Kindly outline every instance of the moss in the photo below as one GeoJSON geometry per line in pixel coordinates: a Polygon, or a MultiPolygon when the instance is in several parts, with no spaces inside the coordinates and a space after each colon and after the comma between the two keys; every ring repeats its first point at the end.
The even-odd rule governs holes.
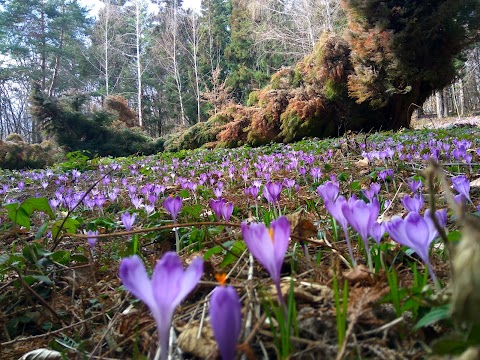
{"type": "Polygon", "coordinates": [[[297,67],[295,67],[294,72],[291,83],[292,87],[296,88],[298,87],[302,84],[303,80],[302,74],[300,70],[297,65],[297,67]]]}
{"type": "Polygon", "coordinates": [[[343,84],[334,82],[332,79],[329,79],[325,82],[324,87],[324,94],[327,100],[333,101],[345,95],[346,91],[346,89],[344,85],[343,84]]]}
{"type": "Polygon", "coordinates": [[[10,133],[10,134],[6,136],[5,140],[8,141],[10,141],[16,143],[24,143],[24,141],[20,134],[14,133],[10,133]]]}
{"type": "Polygon", "coordinates": [[[259,99],[258,96],[258,91],[252,91],[249,95],[247,101],[247,106],[252,106],[257,105],[259,99]]]}

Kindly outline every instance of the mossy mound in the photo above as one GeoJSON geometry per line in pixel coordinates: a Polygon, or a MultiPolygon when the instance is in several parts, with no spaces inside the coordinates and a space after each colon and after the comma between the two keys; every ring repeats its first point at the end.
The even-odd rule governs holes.
{"type": "Polygon", "coordinates": [[[4,141],[0,141],[0,167],[3,169],[8,169],[12,170],[16,169],[35,168],[43,168],[47,166],[53,165],[56,159],[62,153],[51,142],[45,141],[40,144],[30,144],[24,141],[20,135],[15,133],[13,133],[8,135],[4,141]]]}

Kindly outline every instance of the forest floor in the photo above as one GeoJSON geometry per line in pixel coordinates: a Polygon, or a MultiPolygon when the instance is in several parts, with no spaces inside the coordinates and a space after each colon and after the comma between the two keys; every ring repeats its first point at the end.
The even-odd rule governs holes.
{"type": "MultiPolygon", "coordinates": [[[[198,286],[176,309],[171,340],[173,359],[215,359],[218,355],[208,315],[209,298],[217,283],[215,274],[227,272],[227,282],[236,289],[242,303],[242,329],[237,348],[237,357],[278,359],[449,359],[479,342],[480,332],[475,324],[463,323],[451,318],[449,254],[438,239],[431,248],[430,261],[441,286],[436,288],[423,261],[414,251],[398,243],[386,232],[379,243],[369,240],[374,267],[368,270],[364,243],[352,227],[348,229],[358,267],[352,266],[344,234],[326,209],[317,188],[332,179],[338,182],[341,196],[365,199],[373,183],[381,187],[376,197],[380,204],[378,222],[388,223],[397,216],[405,218],[413,211],[403,206],[403,199],[418,193],[422,218],[432,198],[436,209],[447,209],[444,192],[437,178],[429,189],[426,174],[431,153],[437,157],[449,182],[456,176],[466,175],[469,191],[468,213],[476,213],[480,204],[479,127],[459,126],[459,119],[448,119],[445,128],[424,129],[423,120],[415,124],[416,129],[399,132],[350,135],[338,139],[308,140],[289,145],[277,144],[256,148],[185,151],[146,157],[88,159],[78,158],[49,169],[17,172],[3,171],[0,175],[0,191],[4,204],[0,214],[2,229],[0,244],[0,359],[18,359],[34,350],[40,354],[21,359],[149,359],[154,357],[157,347],[156,326],[147,307],[122,287],[118,272],[121,259],[134,254],[140,255],[150,270],[166,251],[175,249],[175,236],[170,215],[162,206],[162,200],[170,195],[182,197],[182,206],[176,227],[182,248],[179,254],[186,267],[196,255],[204,258],[204,274],[198,286]],[[282,268],[281,290],[292,311],[292,324],[283,328],[275,314],[277,294],[267,271],[250,257],[239,227],[243,221],[269,223],[281,214],[288,217],[292,235],[282,268]],[[233,214],[228,221],[218,220],[209,205],[210,200],[218,197],[218,191],[223,199],[234,204],[233,214]],[[283,186],[278,204],[270,204],[263,195],[269,181],[283,186]],[[127,232],[120,216],[126,212],[137,214],[132,230],[127,232]],[[85,234],[87,230],[99,232],[97,244],[89,248],[85,234]],[[258,197],[247,196],[244,189],[259,185],[258,197]],[[421,181],[419,190],[412,190],[409,184],[412,180],[421,181]]],[[[458,242],[461,234],[453,213],[449,210],[446,224],[448,241],[458,242]]],[[[478,118],[465,118],[461,123],[473,121],[478,125],[478,118]]]]}

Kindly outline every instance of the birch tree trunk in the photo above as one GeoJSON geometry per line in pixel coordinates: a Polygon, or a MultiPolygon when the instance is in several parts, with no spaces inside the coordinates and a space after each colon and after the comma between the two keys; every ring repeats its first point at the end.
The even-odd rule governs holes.
{"type": "Polygon", "coordinates": [[[443,109],[442,94],[440,90],[437,90],[435,93],[436,106],[436,110],[437,118],[439,119],[443,118],[443,109]]]}
{"type": "Polygon", "coordinates": [[[140,128],[143,128],[144,124],[143,125],[142,106],[142,79],[141,56],[141,36],[142,38],[141,21],[140,0],[136,0],[135,6],[136,16],[136,32],[135,36],[136,40],[136,58],[137,80],[137,101],[138,123],[140,128]]]}
{"type": "Polygon", "coordinates": [[[180,121],[182,125],[186,126],[187,124],[184,107],[182,89],[182,85],[180,75],[178,62],[177,55],[177,13],[177,5],[174,0],[173,4],[172,35],[172,60],[173,64],[174,76],[178,94],[181,117],[180,121]]]}

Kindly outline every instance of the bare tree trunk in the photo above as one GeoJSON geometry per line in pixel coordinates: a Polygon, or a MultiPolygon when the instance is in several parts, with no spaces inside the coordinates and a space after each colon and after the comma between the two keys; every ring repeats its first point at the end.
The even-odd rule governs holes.
{"type": "Polygon", "coordinates": [[[198,63],[198,49],[199,41],[198,26],[199,24],[198,19],[198,15],[194,12],[192,12],[189,27],[186,31],[189,36],[187,42],[190,46],[186,46],[186,50],[190,55],[192,59],[194,73],[194,77],[196,97],[197,107],[197,122],[201,122],[201,111],[199,78],[198,63]]]}
{"type": "Polygon", "coordinates": [[[459,104],[460,116],[464,116],[465,112],[465,100],[464,83],[462,79],[459,79],[458,83],[459,87],[459,93],[458,91],[459,97],[459,104]]]}
{"type": "Polygon", "coordinates": [[[140,12],[140,8],[139,4],[141,0],[136,0],[135,7],[136,5],[136,56],[137,78],[137,97],[138,119],[139,127],[143,129],[142,103],[142,80],[141,57],[141,42],[140,44],[141,39],[140,12]]]}
{"type": "Polygon", "coordinates": [[[173,7],[173,27],[172,31],[173,39],[172,49],[173,51],[172,56],[174,72],[174,76],[177,88],[178,95],[181,115],[181,124],[185,126],[187,125],[183,101],[182,88],[181,80],[179,71],[178,67],[177,54],[177,6],[174,0],[173,7]]]}
{"type": "MultiPolygon", "coordinates": [[[[58,73],[60,65],[61,57],[60,53],[58,53],[55,59],[54,71],[53,72],[52,78],[48,91],[48,95],[50,98],[53,94],[53,91],[55,83],[58,77],[58,73]]],[[[62,29],[61,32],[60,38],[59,47],[58,51],[60,52],[61,51],[63,47],[64,33],[64,29],[62,29]]]]}
{"type": "Polygon", "coordinates": [[[447,87],[443,89],[443,111],[444,117],[448,117],[449,115],[449,98],[448,89],[447,87]]]}
{"type": "Polygon", "coordinates": [[[442,95],[441,91],[437,90],[435,93],[436,107],[437,118],[439,119],[443,118],[443,108],[442,95]]]}
{"type": "Polygon", "coordinates": [[[108,60],[109,52],[109,38],[108,34],[109,28],[109,20],[110,2],[109,0],[105,0],[105,11],[104,34],[104,60],[105,82],[105,96],[109,96],[109,58],[108,60]]]}

